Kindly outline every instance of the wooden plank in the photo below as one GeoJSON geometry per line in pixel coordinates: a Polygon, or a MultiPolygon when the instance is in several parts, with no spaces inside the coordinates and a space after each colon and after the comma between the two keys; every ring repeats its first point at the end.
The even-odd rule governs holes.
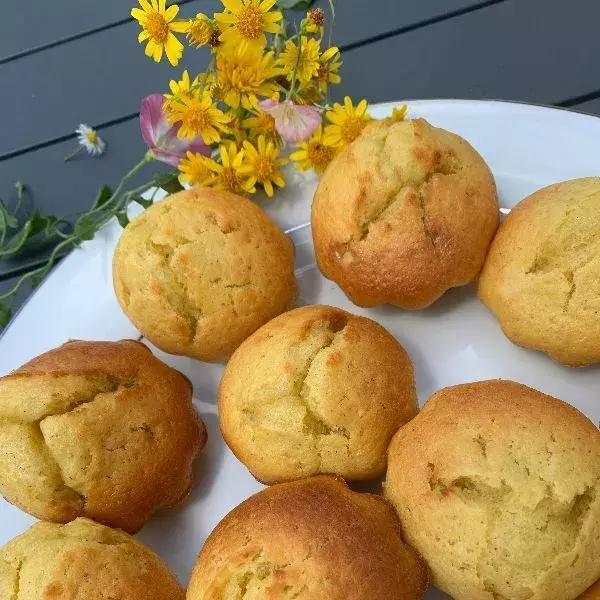
{"type": "MultiPolygon", "coordinates": [[[[0,145],[0,156],[67,135],[82,121],[97,124],[113,120],[136,111],[141,97],[149,93],[166,90],[168,80],[181,72],[184,66],[201,71],[208,62],[208,52],[204,49],[188,51],[180,69],[175,71],[165,62],[157,65],[144,56],[143,49],[137,42],[138,24],[131,22],[20,59],[0,66],[0,89],[11,90],[1,100],[2,113],[10,115],[10,119],[4,119],[0,145]]],[[[431,0],[406,4],[401,10],[398,4],[387,0],[365,3],[361,0],[339,2],[335,42],[344,46],[383,32],[413,25],[429,18],[447,13],[450,8],[463,8],[480,4],[482,0],[431,0]]],[[[183,6],[182,14],[192,15],[199,7],[210,13],[221,6],[219,0],[203,0],[183,6]]]]}
{"type": "Polygon", "coordinates": [[[562,0],[529,0],[525,2],[506,2],[344,53],[344,77],[339,91],[357,97],[364,96],[373,102],[409,98],[454,97],[459,98],[497,98],[544,103],[556,103],[596,90],[600,81],[600,64],[595,58],[600,50],[600,39],[595,32],[600,13],[600,3],[587,0],[573,0],[566,11],[562,0]]]}
{"type": "MultiPolygon", "coordinates": [[[[597,115],[600,115],[600,97],[588,101],[570,106],[570,108],[597,115]]],[[[600,80],[598,80],[597,84],[600,88],[600,80]]]]}

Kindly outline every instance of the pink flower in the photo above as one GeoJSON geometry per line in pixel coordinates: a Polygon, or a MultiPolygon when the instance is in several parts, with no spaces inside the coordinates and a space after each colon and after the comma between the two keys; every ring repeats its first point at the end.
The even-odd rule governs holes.
{"type": "Polygon", "coordinates": [[[187,151],[198,153],[209,156],[211,152],[210,148],[204,144],[200,136],[192,140],[178,138],[177,133],[179,128],[178,124],[170,125],[167,121],[163,109],[164,98],[162,94],[152,94],[143,98],[140,105],[140,127],[142,136],[145,142],[154,155],[156,159],[171,165],[177,167],[181,158],[185,157],[187,151]]]}
{"type": "Polygon", "coordinates": [[[271,99],[260,101],[259,106],[264,112],[274,116],[276,129],[283,139],[286,141],[295,143],[307,140],[320,125],[322,120],[320,112],[313,107],[294,104],[291,100],[286,100],[281,103],[271,99]]]}

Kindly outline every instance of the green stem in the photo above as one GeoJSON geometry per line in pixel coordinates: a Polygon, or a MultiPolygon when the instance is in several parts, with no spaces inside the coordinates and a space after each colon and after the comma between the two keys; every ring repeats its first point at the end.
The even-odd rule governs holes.
{"type": "Polygon", "coordinates": [[[69,155],[66,157],[65,157],[64,161],[66,162],[70,160],[80,153],[84,148],[80,145],[69,155]]]}

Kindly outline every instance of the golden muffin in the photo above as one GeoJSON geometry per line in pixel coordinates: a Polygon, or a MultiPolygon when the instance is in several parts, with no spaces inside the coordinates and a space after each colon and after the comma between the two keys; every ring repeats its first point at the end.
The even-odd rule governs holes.
{"type": "Polygon", "coordinates": [[[255,203],[229,192],[203,188],[198,188],[177,193],[153,205],[125,228],[114,254],[113,275],[115,291],[122,308],[134,325],[155,345],[166,352],[190,356],[204,361],[215,361],[227,358],[241,342],[262,325],[291,306],[296,296],[293,244],[255,203]]]}
{"type": "Polygon", "coordinates": [[[478,292],[480,298],[498,320],[505,334],[516,344],[545,352],[561,363],[572,366],[580,366],[600,362],[600,177],[590,177],[563,182],[541,189],[525,199],[514,208],[500,227],[491,247],[482,272],[478,292]]]}
{"type": "Polygon", "coordinates": [[[577,600],[600,600],[600,580],[599,580],[581,596],[577,600]]]}
{"type": "Polygon", "coordinates": [[[362,134],[333,160],[320,181],[312,206],[312,231],[318,265],[323,274],[336,282],[353,302],[361,306],[372,306],[387,303],[410,309],[424,308],[431,304],[450,288],[469,283],[477,277],[499,220],[499,209],[493,176],[480,155],[461,137],[445,130],[433,127],[424,118],[400,122],[380,121],[367,127],[362,134]]]}
{"type": "Polygon", "coordinates": [[[429,399],[419,415],[397,433],[389,448],[386,496],[398,510],[405,539],[419,551],[430,567],[434,584],[457,600],[574,600],[600,577],[600,430],[571,405],[515,382],[498,380],[464,384],[440,390],[429,399]]]}
{"type": "Polygon", "coordinates": [[[427,568],[418,555],[401,540],[398,521],[393,509],[383,498],[369,494],[360,494],[350,491],[342,480],[329,476],[321,476],[289,483],[276,485],[253,496],[234,509],[219,523],[206,542],[199,556],[188,587],[187,600],[281,600],[294,598],[300,600],[415,600],[422,597],[428,581],[427,568]]]}
{"type": "Polygon", "coordinates": [[[168,568],[152,550],[120,530],[114,530],[84,518],[79,518],[66,525],[39,522],[24,533],[0,548],[0,599],[5,600],[143,600],[185,600],[185,592],[168,568]]]}
{"type": "Polygon", "coordinates": [[[387,447],[396,430],[418,412],[412,363],[403,348],[383,327],[373,321],[330,306],[307,306],[284,313],[259,329],[236,350],[225,369],[219,390],[219,411],[221,430],[228,445],[258,480],[269,484],[324,473],[337,474],[348,479],[359,480],[377,477],[385,472],[387,447]]]}
{"type": "Polygon", "coordinates": [[[81,515],[130,532],[138,531],[155,510],[176,505],[187,497],[193,482],[192,463],[206,442],[206,429],[192,406],[192,387],[187,378],[154,357],[147,347],[135,341],[127,340],[118,342],[71,341],[34,359],[0,380],[0,493],[10,502],[40,519],[65,523],[81,515]]]}

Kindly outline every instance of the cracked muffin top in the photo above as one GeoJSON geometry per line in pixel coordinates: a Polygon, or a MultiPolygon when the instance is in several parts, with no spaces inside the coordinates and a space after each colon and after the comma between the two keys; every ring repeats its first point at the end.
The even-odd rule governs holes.
{"type": "Polygon", "coordinates": [[[398,511],[406,540],[419,551],[430,567],[434,584],[457,600],[574,600],[600,577],[600,432],[592,422],[570,405],[516,382],[497,380],[460,385],[440,390],[429,399],[419,415],[397,433],[389,448],[386,495],[398,511]]]}
{"type": "Polygon", "coordinates": [[[71,341],[32,360],[0,380],[0,492],[8,501],[40,519],[65,523],[81,515],[130,532],[139,531],[154,510],[176,505],[187,497],[193,481],[192,464],[206,442],[206,428],[192,406],[192,386],[183,375],[155,358],[147,347],[135,341],[127,340],[118,342],[71,341]]]}
{"type": "Polygon", "coordinates": [[[572,366],[581,366],[600,362],[600,176],[571,180],[546,187],[529,196],[514,208],[500,227],[491,247],[482,272],[478,291],[480,299],[494,314],[506,335],[516,344],[545,352],[561,363],[572,366]]]}
{"type": "Polygon", "coordinates": [[[341,600],[416,600],[422,597],[427,585],[427,567],[414,551],[402,541],[397,517],[392,507],[383,498],[370,494],[359,494],[350,490],[340,478],[320,476],[290,483],[278,484],[253,496],[234,509],[219,523],[206,542],[198,558],[188,589],[187,600],[341,600]]]}
{"type": "Polygon", "coordinates": [[[296,296],[293,244],[255,203],[226,191],[198,188],[177,193],[153,205],[127,226],[120,239],[113,259],[113,278],[116,294],[123,310],[136,327],[155,345],[166,352],[190,356],[207,362],[226,359],[240,343],[259,327],[291,306],[296,296]]]}
{"type": "Polygon", "coordinates": [[[219,413],[221,430],[228,445],[258,480],[269,484],[324,473],[336,474],[351,480],[363,480],[378,477],[385,472],[387,447],[396,430],[417,413],[417,403],[412,363],[403,348],[383,327],[373,321],[330,306],[307,306],[284,313],[261,328],[237,349],[225,369],[219,390],[219,413]]]}
{"type": "Polygon", "coordinates": [[[450,288],[466,284],[474,280],[481,269],[489,244],[498,225],[498,204],[493,176],[482,158],[466,141],[457,135],[432,126],[422,118],[400,122],[379,121],[367,127],[357,139],[340,153],[328,167],[319,184],[312,206],[312,233],[319,267],[325,276],[335,281],[356,305],[373,306],[387,303],[407,308],[423,308],[431,304],[450,288]]]}
{"type": "Polygon", "coordinates": [[[0,548],[0,597],[4,600],[141,600],[185,600],[185,592],[168,568],[152,550],[122,531],[114,530],[84,518],[79,518],[66,525],[38,523],[0,548]]]}

